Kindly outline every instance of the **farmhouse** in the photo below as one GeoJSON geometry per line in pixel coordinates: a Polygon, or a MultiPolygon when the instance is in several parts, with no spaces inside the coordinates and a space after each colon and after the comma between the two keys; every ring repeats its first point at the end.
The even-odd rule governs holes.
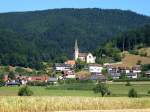
{"type": "Polygon", "coordinates": [[[75,51],[74,56],[75,60],[80,59],[80,60],[85,62],[88,63],[95,63],[96,56],[95,58],[92,54],[93,53],[80,53],[79,50],[77,40],[75,42],[75,51]]]}

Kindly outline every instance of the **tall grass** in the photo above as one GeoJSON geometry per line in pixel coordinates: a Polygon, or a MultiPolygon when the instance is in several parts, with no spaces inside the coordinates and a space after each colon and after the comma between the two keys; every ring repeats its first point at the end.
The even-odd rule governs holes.
{"type": "Polygon", "coordinates": [[[118,97],[113,97],[115,98],[109,97],[102,98],[100,97],[19,97],[15,96],[17,97],[0,97],[0,112],[46,112],[57,111],[80,110],[93,110],[118,109],[143,109],[150,108],[150,98],[136,98],[118,97]]]}

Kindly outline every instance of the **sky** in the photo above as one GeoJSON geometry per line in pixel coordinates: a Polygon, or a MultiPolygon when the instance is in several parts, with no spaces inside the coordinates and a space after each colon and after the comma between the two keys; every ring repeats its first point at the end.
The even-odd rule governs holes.
{"type": "Polygon", "coordinates": [[[150,16],[150,0],[0,0],[0,13],[9,12],[13,12],[28,11],[43,10],[47,9],[64,8],[94,8],[111,9],[118,9],[127,10],[131,10],[138,13],[150,16]]]}

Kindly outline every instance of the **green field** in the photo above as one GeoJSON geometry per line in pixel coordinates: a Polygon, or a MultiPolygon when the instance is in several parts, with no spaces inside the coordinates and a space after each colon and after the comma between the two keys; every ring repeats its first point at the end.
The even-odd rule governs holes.
{"type": "MultiPolygon", "coordinates": [[[[57,85],[46,87],[30,87],[34,93],[35,96],[100,96],[100,94],[97,94],[93,93],[92,88],[95,86],[92,84],[67,84],[65,85],[57,85]]],[[[131,85],[133,86],[125,86],[125,84],[123,83],[117,83],[107,84],[108,87],[112,94],[111,96],[127,96],[128,94],[129,89],[133,88],[137,91],[139,96],[148,96],[147,93],[150,89],[150,84],[142,82],[143,83],[135,83],[131,85]]],[[[0,87],[0,96],[16,96],[19,89],[19,87],[15,86],[17,87],[0,87]]]]}

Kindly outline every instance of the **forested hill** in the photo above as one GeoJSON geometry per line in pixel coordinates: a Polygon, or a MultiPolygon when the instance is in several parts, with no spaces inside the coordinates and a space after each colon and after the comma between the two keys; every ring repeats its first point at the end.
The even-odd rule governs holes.
{"type": "Polygon", "coordinates": [[[62,61],[73,55],[73,51],[74,43],[75,39],[78,39],[79,46],[82,51],[92,51],[96,49],[104,40],[114,37],[120,33],[136,27],[139,27],[150,23],[150,17],[140,15],[130,11],[114,10],[90,9],[54,9],[52,10],[39,11],[29,12],[24,12],[8,13],[0,14],[0,61],[1,65],[12,65],[27,66],[36,68],[40,68],[40,62],[45,61],[62,61]]]}

